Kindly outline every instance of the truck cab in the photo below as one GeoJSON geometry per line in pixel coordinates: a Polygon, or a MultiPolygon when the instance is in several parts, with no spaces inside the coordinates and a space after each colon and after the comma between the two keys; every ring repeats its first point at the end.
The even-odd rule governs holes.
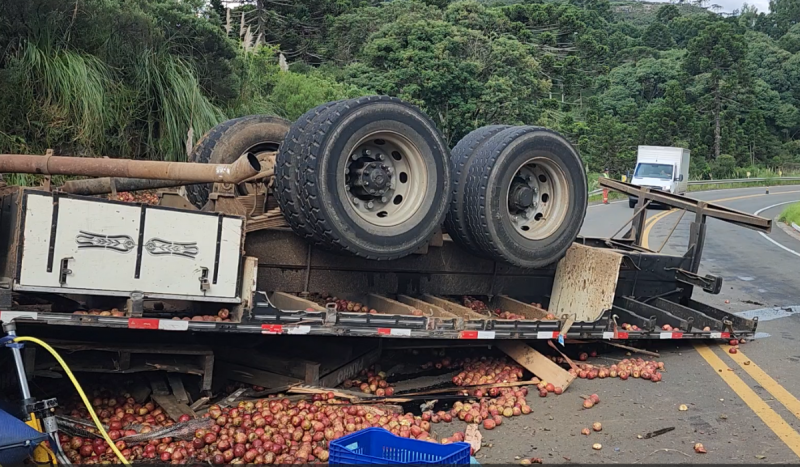
{"type": "MultiPolygon", "coordinates": [[[[682,195],[687,191],[688,185],[690,150],[676,147],[646,146],[638,146],[636,166],[630,183],[656,190],[682,195]]],[[[629,207],[634,208],[638,200],[636,197],[629,197],[629,207]]]]}

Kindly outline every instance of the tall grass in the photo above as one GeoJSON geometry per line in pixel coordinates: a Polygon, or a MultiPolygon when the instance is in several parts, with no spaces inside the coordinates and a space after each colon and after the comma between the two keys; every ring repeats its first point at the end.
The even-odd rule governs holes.
{"type": "Polygon", "coordinates": [[[115,86],[108,69],[104,63],[95,57],[70,50],[56,48],[48,45],[39,45],[27,40],[21,47],[18,56],[19,63],[27,72],[25,87],[33,89],[38,98],[42,111],[49,120],[48,124],[53,125],[71,134],[72,140],[85,148],[95,146],[104,139],[105,132],[112,120],[110,113],[111,108],[109,97],[115,86]]]}
{"type": "MultiPolygon", "coordinates": [[[[16,67],[24,71],[23,78],[15,83],[23,91],[32,93],[33,106],[22,116],[30,122],[27,129],[30,137],[36,142],[36,149],[53,148],[74,155],[113,155],[171,160],[185,160],[187,135],[190,125],[196,139],[225,118],[224,113],[204,95],[192,66],[187,62],[169,53],[168,45],[155,49],[143,49],[130,70],[113,70],[96,56],[27,40],[20,47],[14,58],[16,67]]],[[[26,147],[19,135],[0,134],[0,144],[4,147],[26,147]]]]}
{"type": "Polygon", "coordinates": [[[135,66],[135,100],[139,107],[139,117],[144,121],[147,128],[146,153],[170,161],[186,159],[185,143],[190,125],[198,137],[225,118],[224,114],[202,94],[198,81],[191,66],[185,61],[171,55],[164,49],[158,50],[146,49],[141,55],[135,66]]]}

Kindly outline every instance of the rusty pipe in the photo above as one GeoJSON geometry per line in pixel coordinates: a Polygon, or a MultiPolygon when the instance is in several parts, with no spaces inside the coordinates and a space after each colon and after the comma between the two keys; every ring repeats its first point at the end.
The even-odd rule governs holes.
{"type": "MultiPolygon", "coordinates": [[[[136,178],[119,178],[103,177],[68,181],[58,188],[61,192],[79,195],[95,195],[112,193],[114,191],[123,192],[176,187],[193,184],[192,182],[173,180],[155,180],[136,178]]],[[[265,160],[259,154],[258,158],[261,163],[262,170],[255,175],[244,180],[240,183],[247,183],[259,181],[274,176],[274,158],[265,160]]]]}
{"type": "Polygon", "coordinates": [[[262,166],[254,154],[249,153],[242,156],[231,164],[210,164],[177,162],[143,161],[119,159],[74,157],[0,154],[0,173],[25,173],[49,175],[77,175],[99,177],[155,179],[160,180],[177,180],[187,183],[232,183],[237,184],[259,173],[262,166]]]}
{"type": "Polygon", "coordinates": [[[156,180],[136,178],[123,178],[119,179],[108,177],[77,180],[71,180],[64,183],[59,189],[62,192],[86,196],[112,193],[115,190],[119,192],[124,192],[175,187],[194,184],[191,182],[176,180],[156,180]]]}

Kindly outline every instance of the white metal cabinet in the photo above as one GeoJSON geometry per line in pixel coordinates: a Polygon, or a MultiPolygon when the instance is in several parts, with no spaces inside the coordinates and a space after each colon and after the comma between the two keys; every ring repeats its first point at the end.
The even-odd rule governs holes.
{"type": "Polygon", "coordinates": [[[82,294],[127,296],[134,291],[140,291],[150,298],[227,302],[239,302],[239,279],[244,220],[239,217],[153,206],[129,204],[93,198],[50,194],[45,192],[24,191],[20,211],[20,236],[15,243],[21,253],[14,286],[15,290],[82,294]]]}
{"type": "Polygon", "coordinates": [[[145,242],[141,259],[140,278],[145,289],[158,290],[169,294],[194,295],[201,291],[201,278],[207,285],[205,296],[223,297],[236,295],[238,275],[229,272],[238,270],[239,265],[242,225],[241,219],[177,211],[157,210],[148,210],[143,237],[145,242]]]}

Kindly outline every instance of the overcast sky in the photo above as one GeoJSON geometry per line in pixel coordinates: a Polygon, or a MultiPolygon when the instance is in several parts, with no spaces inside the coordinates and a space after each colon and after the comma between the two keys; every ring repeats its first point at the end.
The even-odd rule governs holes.
{"type": "Polygon", "coordinates": [[[721,11],[730,12],[736,9],[740,9],[744,3],[755,6],[759,12],[768,13],[769,11],[769,0],[747,0],[745,3],[745,0],[710,0],[709,4],[717,4],[723,7],[721,11]]]}

